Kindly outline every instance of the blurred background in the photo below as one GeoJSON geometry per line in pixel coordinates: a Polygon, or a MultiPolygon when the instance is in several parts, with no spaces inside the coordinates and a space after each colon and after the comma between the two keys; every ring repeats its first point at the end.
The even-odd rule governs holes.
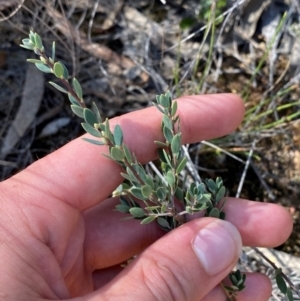
{"type": "Polygon", "coordinates": [[[187,146],[190,156],[201,177],[222,177],[230,195],[254,200],[281,203],[293,215],[295,226],[291,237],[280,249],[296,256],[300,255],[300,225],[299,220],[300,194],[300,0],[218,0],[37,0],[0,0],[0,179],[4,180],[44,156],[84,133],[79,120],[71,111],[67,97],[46,83],[53,78],[51,74],[42,73],[25,61],[35,57],[34,53],[20,47],[21,40],[27,37],[30,30],[36,31],[43,39],[46,50],[50,56],[52,41],[56,41],[56,55],[67,67],[72,75],[77,77],[83,88],[85,101],[88,105],[93,101],[98,105],[103,117],[111,117],[149,106],[157,95],[169,89],[175,98],[187,94],[236,93],[243,98],[246,109],[245,120],[235,132],[225,137],[187,146]]]}

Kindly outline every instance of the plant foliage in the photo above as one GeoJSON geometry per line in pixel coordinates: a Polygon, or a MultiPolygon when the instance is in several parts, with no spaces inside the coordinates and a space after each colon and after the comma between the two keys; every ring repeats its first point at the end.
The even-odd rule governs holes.
{"type": "MultiPolygon", "coordinates": [[[[82,138],[87,142],[97,145],[108,147],[109,155],[104,155],[123,167],[121,174],[125,181],[114,193],[119,196],[120,202],[115,209],[120,212],[127,214],[134,219],[141,220],[141,224],[146,224],[156,221],[159,226],[167,232],[188,221],[188,216],[203,211],[205,216],[225,219],[224,207],[226,200],[226,189],[221,178],[214,179],[208,179],[200,183],[192,182],[187,186],[179,179],[188,161],[183,155],[182,146],[182,135],[180,129],[180,118],[177,112],[178,105],[177,101],[172,101],[172,97],[170,92],[156,96],[156,101],[152,103],[162,114],[161,126],[163,137],[162,141],[154,141],[156,144],[163,177],[153,176],[147,173],[143,165],[139,163],[136,157],[124,143],[124,135],[121,127],[117,124],[112,130],[108,119],[102,120],[100,112],[94,102],[91,109],[86,107],[83,97],[82,87],[76,78],[70,79],[67,69],[63,63],[55,60],[55,43],[53,43],[51,57],[47,56],[40,36],[36,33],[30,32],[29,38],[23,39],[22,47],[33,51],[39,56],[39,60],[33,59],[28,59],[29,63],[34,63],[39,70],[48,73],[53,73],[61,84],[50,82],[50,84],[58,90],[68,95],[73,113],[84,120],[82,126],[86,132],[96,139],[82,138]],[[144,203],[142,207],[139,202],[144,203]]],[[[226,288],[231,291],[237,292],[244,289],[245,276],[239,270],[231,274],[232,286],[226,288]]]]}

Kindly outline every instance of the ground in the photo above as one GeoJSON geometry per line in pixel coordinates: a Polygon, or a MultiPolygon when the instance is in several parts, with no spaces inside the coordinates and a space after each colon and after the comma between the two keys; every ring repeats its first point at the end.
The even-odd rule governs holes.
{"type": "Polygon", "coordinates": [[[16,0],[0,1],[0,138],[0,176],[3,180],[83,133],[79,119],[73,115],[66,97],[46,82],[53,78],[30,67],[26,60],[34,54],[18,46],[30,30],[35,30],[40,34],[50,55],[52,40],[56,41],[56,55],[79,80],[83,87],[85,100],[89,105],[93,101],[97,104],[103,116],[110,117],[148,106],[155,96],[169,89],[175,97],[185,94],[232,92],[240,95],[245,102],[246,116],[241,126],[229,136],[211,141],[209,145],[203,143],[190,146],[190,154],[202,178],[222,176],[228,189],[228,194],[234,196],[243,182],[240,196],[258,201],[279,203],[286,207],[293,216],[295,224],[292,236],[280,249],[294,255],[300,255],[300,224],[299,220],[300,172],[300,109],[299,60],[300,10],[298,1],[287,0],[267,1],[246,0],[242,1],[202,1],[193,0],[179,1],[142,0],[134,1],[116,0],[112,1],[70,0],[51,1],[33,0],[16,0]],[[245,168],[247,160],[250,160],[249,169],[245,168]]]}

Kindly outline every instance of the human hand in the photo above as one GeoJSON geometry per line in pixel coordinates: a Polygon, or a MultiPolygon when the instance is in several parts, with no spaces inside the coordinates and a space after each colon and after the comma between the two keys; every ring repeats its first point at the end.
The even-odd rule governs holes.
{"type": "MultiPolygon", "coordinates": [[[[180,300],[217,300],[225,300],[225,296],[219,284],[234,267],[238,259],[242,245],[269,247],[278,245],[286,240],[292,229],[291,217],[284,208],[273,204],[259,203],[229,198],[225,208],[227,222],[210,218],[194,219],[166,235],[153,223],[141,226],[137,220],[121,221],[123,214],[112,210],[119,201],[107,198],[121,181],[120,168],[115,162],[100,155],[106,148],[88,144],[79,138],[30,166],[25,170],[0,184],[0,256],[1,260],[0,277],[0,300],[55,300],[70,299],[74,301],[117,300],[180,300]],[[126,269],[121,268],[120,264],[136,254],[140,254],[126,269]]],[[[242,120],[244,111],[243,104],[237,96],[226,95],[187,96],[178,101],[183,143],[191,143],[224,135],[233,130],[242,120]]],[[[162,139],[160,129],[161,115],[154,107],[112,119],[111,125],[120,124],[123,130],[125,142],[141,162],[146,162],[155,158],[155,145],[153,141],[162,139]]],[[[237,300],[268,300],[271,289],[269,278],[258,274],[248,274],[246,282],[246,289],[239,294],[237,300]]]]}

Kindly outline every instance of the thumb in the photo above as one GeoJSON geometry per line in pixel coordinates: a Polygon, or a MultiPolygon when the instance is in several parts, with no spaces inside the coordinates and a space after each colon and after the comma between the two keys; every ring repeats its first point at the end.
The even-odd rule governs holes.
{"type": "Polygon", "coordinates": [[[242,247],[242,241],[238,231],[230,222],[209,218],[201,218],[203,219],[194,220],[182,226],[166,235],[150,246],[140,255],[110,283],[87,297],[86,301],[99,300],[99,294],[106,300],[128,300],[132,301],[139,300],[147,301],[162,300],[176,300],[180,301],[187,300],[193,300],[198,301],[206,295],[226,277],[234,267],[239,257],[242,247]]]}

